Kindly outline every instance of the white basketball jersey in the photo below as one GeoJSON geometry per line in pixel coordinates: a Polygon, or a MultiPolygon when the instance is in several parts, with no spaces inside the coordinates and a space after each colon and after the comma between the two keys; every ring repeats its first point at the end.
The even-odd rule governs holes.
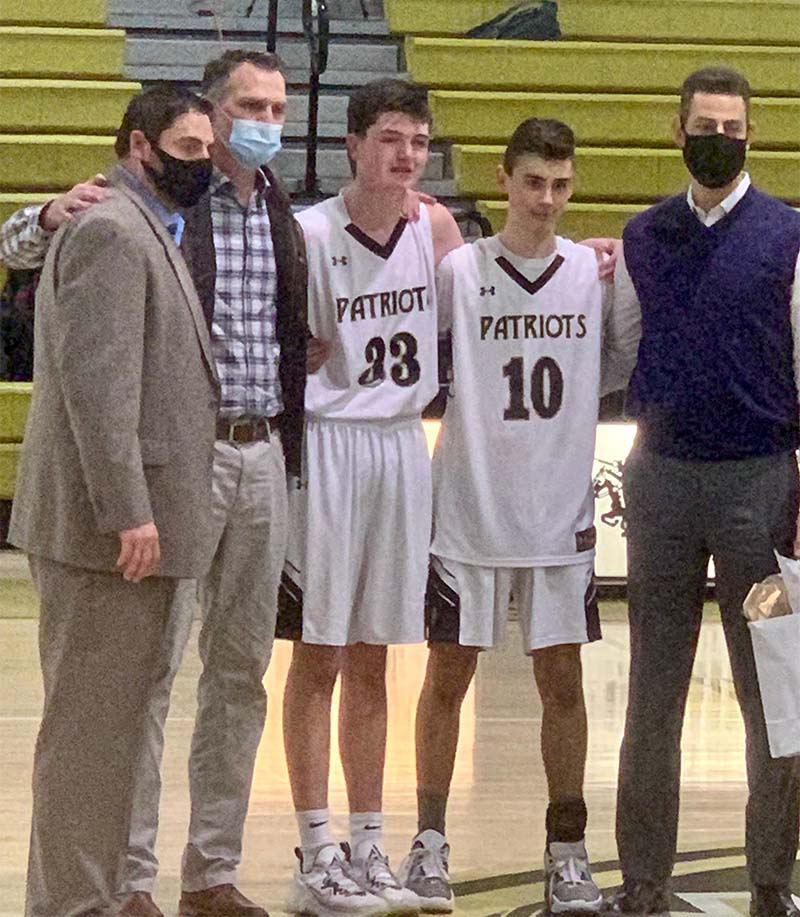
{"type": "Polygon", "coordinates": [[[436,298],[432,230],[427,208],[423,206],[418,222],[399,221],[388,243],[380,245],[352,223],[340,195],[301,212],[298,216],[307,240],[309,276],[309,325],[314,335],[332,342],[331,355],[320,370],[307,378],[305,401],[307,414],[334,419],[369,420],[418,415],[438,392],[436,298]]]}
{"type": "Polygon", "coordinates": [[[506,567],[564,565],[592,558],[594,546],[592,472],[599,397],[602,319],[602,294],[594,251],[558,237],[556,254],[544,260],[522,259],[509,252],[495,236],[455,250],[439,266],[439,301],[443,316],[452,308],[453,360],[454,379],[434,457],[434,554],[472,564],[506,567]]]}

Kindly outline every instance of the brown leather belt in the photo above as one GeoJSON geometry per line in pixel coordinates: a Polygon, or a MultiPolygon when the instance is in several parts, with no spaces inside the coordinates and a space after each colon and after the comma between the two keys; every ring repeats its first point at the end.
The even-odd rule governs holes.
{"type": "Polygon", "coordinates": [[[277,417],[260,417],[256,418],[248,417],[234,419],[218,418],[216,426],[216,436],[218,440],[239,443],[248,443],[260,441],[270,441],[272,433],[278,430],[277,417]]]}

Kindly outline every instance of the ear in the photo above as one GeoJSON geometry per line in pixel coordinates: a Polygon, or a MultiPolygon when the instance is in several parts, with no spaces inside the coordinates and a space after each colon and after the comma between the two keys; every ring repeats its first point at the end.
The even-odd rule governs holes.
{"type": "Polygon", "coordinates": [[[753,138],[757,134],[756,125],[752,122],[748,120],[747,132],[746,137],[748,143],[748,147],[752,142],[753,138]]]}
{"type": "Polygon", "coordinates": [[[673,120],[672,127],[672,136],[675,143],[680,149],[684,148],[686,141],[686,133],[684,128],[681,123],[680,117],[676,115],[673,120]]]}
{"type": "Polygon", "coordinates": [[[508,184],[510,177],[506,172],[503,164],[498,164],[496,168],[496,177],[497,183],[501,190],[506,194],[508,193],[508,184]]]}
{"type": "Polygon", "coordinates": [[[225,143],[230,137],[232,131],[233,121],[231,117],[221,106],[218,101],[213,101],[213,111],[210,119],[215,138],[221,139],[225,143]]]}
{"type": "Polygon", "coordinates": [[[346,137],[346,147],[348,156],[351,161],[357,161],[357,154],[360,144],[360,140],[359,136],[353,133],[348,133],[346,137]]]}
{"type": "Polygon", "coordinates": [[[130,156],[140,162],[145,161],[149,158],[152,150],[152,146],[142,130],[135,129],[131,132],[130,139],[130,156]]]}

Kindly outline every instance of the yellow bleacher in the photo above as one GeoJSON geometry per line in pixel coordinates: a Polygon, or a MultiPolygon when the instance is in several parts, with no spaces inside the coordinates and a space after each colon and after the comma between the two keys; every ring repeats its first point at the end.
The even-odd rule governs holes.
{"type": "Polygon", "coordinates": [[[454,142],[452,154],[458,191],[474,198],[497,230],[506,214],[494,176],[505,142],[518,122],[529,116],[556,117],[572,125],[578,140],[578,185],[562,229],[570,236],[618,235],[629,216],[656,199],[679,191],[686,184],[685,171],[671,137],[671,124],[677,109],[676,90],[688,72],[708,64],[723,63],[744,71],[753,86],[752,120],[755,130],[748,168],[762,189],[797,205],[800,197],[800,0],[559,0],[558,13],[563,38],[559,41],[474,40],[462,37],[467,30],[513,5],[512,0],[385,0],[390,29],[406,36],[406,59],[412,77],[429,86],[438,137],[454,142]]]}
{"type": "MultiPolygon", "coordinates": [[[[798,0],[558,0],[558,16],[563,38],[666,41],[696,38],[704,43],[740,43],[746,36],[746,44],[797,45],[798,15],[798,0]]],[[[384,0],[390,29],[397,34],[457,36],[511,7],[516,0],[384,0]]]]}
{"type": "MultiPolygon", "coordinates": [[[[0,223],[24,204],[44,201],[106,167],[114,160],[113,138],[129,99],[139,88],[138,84],[123,79],[125,31],[106,28],[106,0],[0,0],[0,223]]],[[[28,383],[0,383],[0,500],[12,496],[18,455],[32,388],[28,383]]],[[[0,265],[0,283],[5,279],[0,265]]]]}

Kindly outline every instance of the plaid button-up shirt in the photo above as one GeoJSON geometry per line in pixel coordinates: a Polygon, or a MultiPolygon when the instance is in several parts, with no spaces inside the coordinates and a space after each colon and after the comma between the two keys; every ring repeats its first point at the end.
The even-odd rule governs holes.
{"type": "Polygon", "coordinates": [[[211,185],[211,213],[216,261],[216,279],[214,313],[211,335],[216,365],[222,388],[220,415],[232,419],[242,416],[275,416],[284,409],[278,370],[280,350],[276,334],[276,307],[277,277],[271,230],[265,195],[266,179],[259,172],[257,185],[247,207],[242,207],[236,197],[235,185],[223,174],[216,170],[211,185]]]}
{"type": "Polygon", "coordinates": [[[45,204],[32,204],[14,213],[0,228],[0,263],[11,269],[39,269],[43,264],[53,233],[44,229],[38,221],[45,204]]]}

